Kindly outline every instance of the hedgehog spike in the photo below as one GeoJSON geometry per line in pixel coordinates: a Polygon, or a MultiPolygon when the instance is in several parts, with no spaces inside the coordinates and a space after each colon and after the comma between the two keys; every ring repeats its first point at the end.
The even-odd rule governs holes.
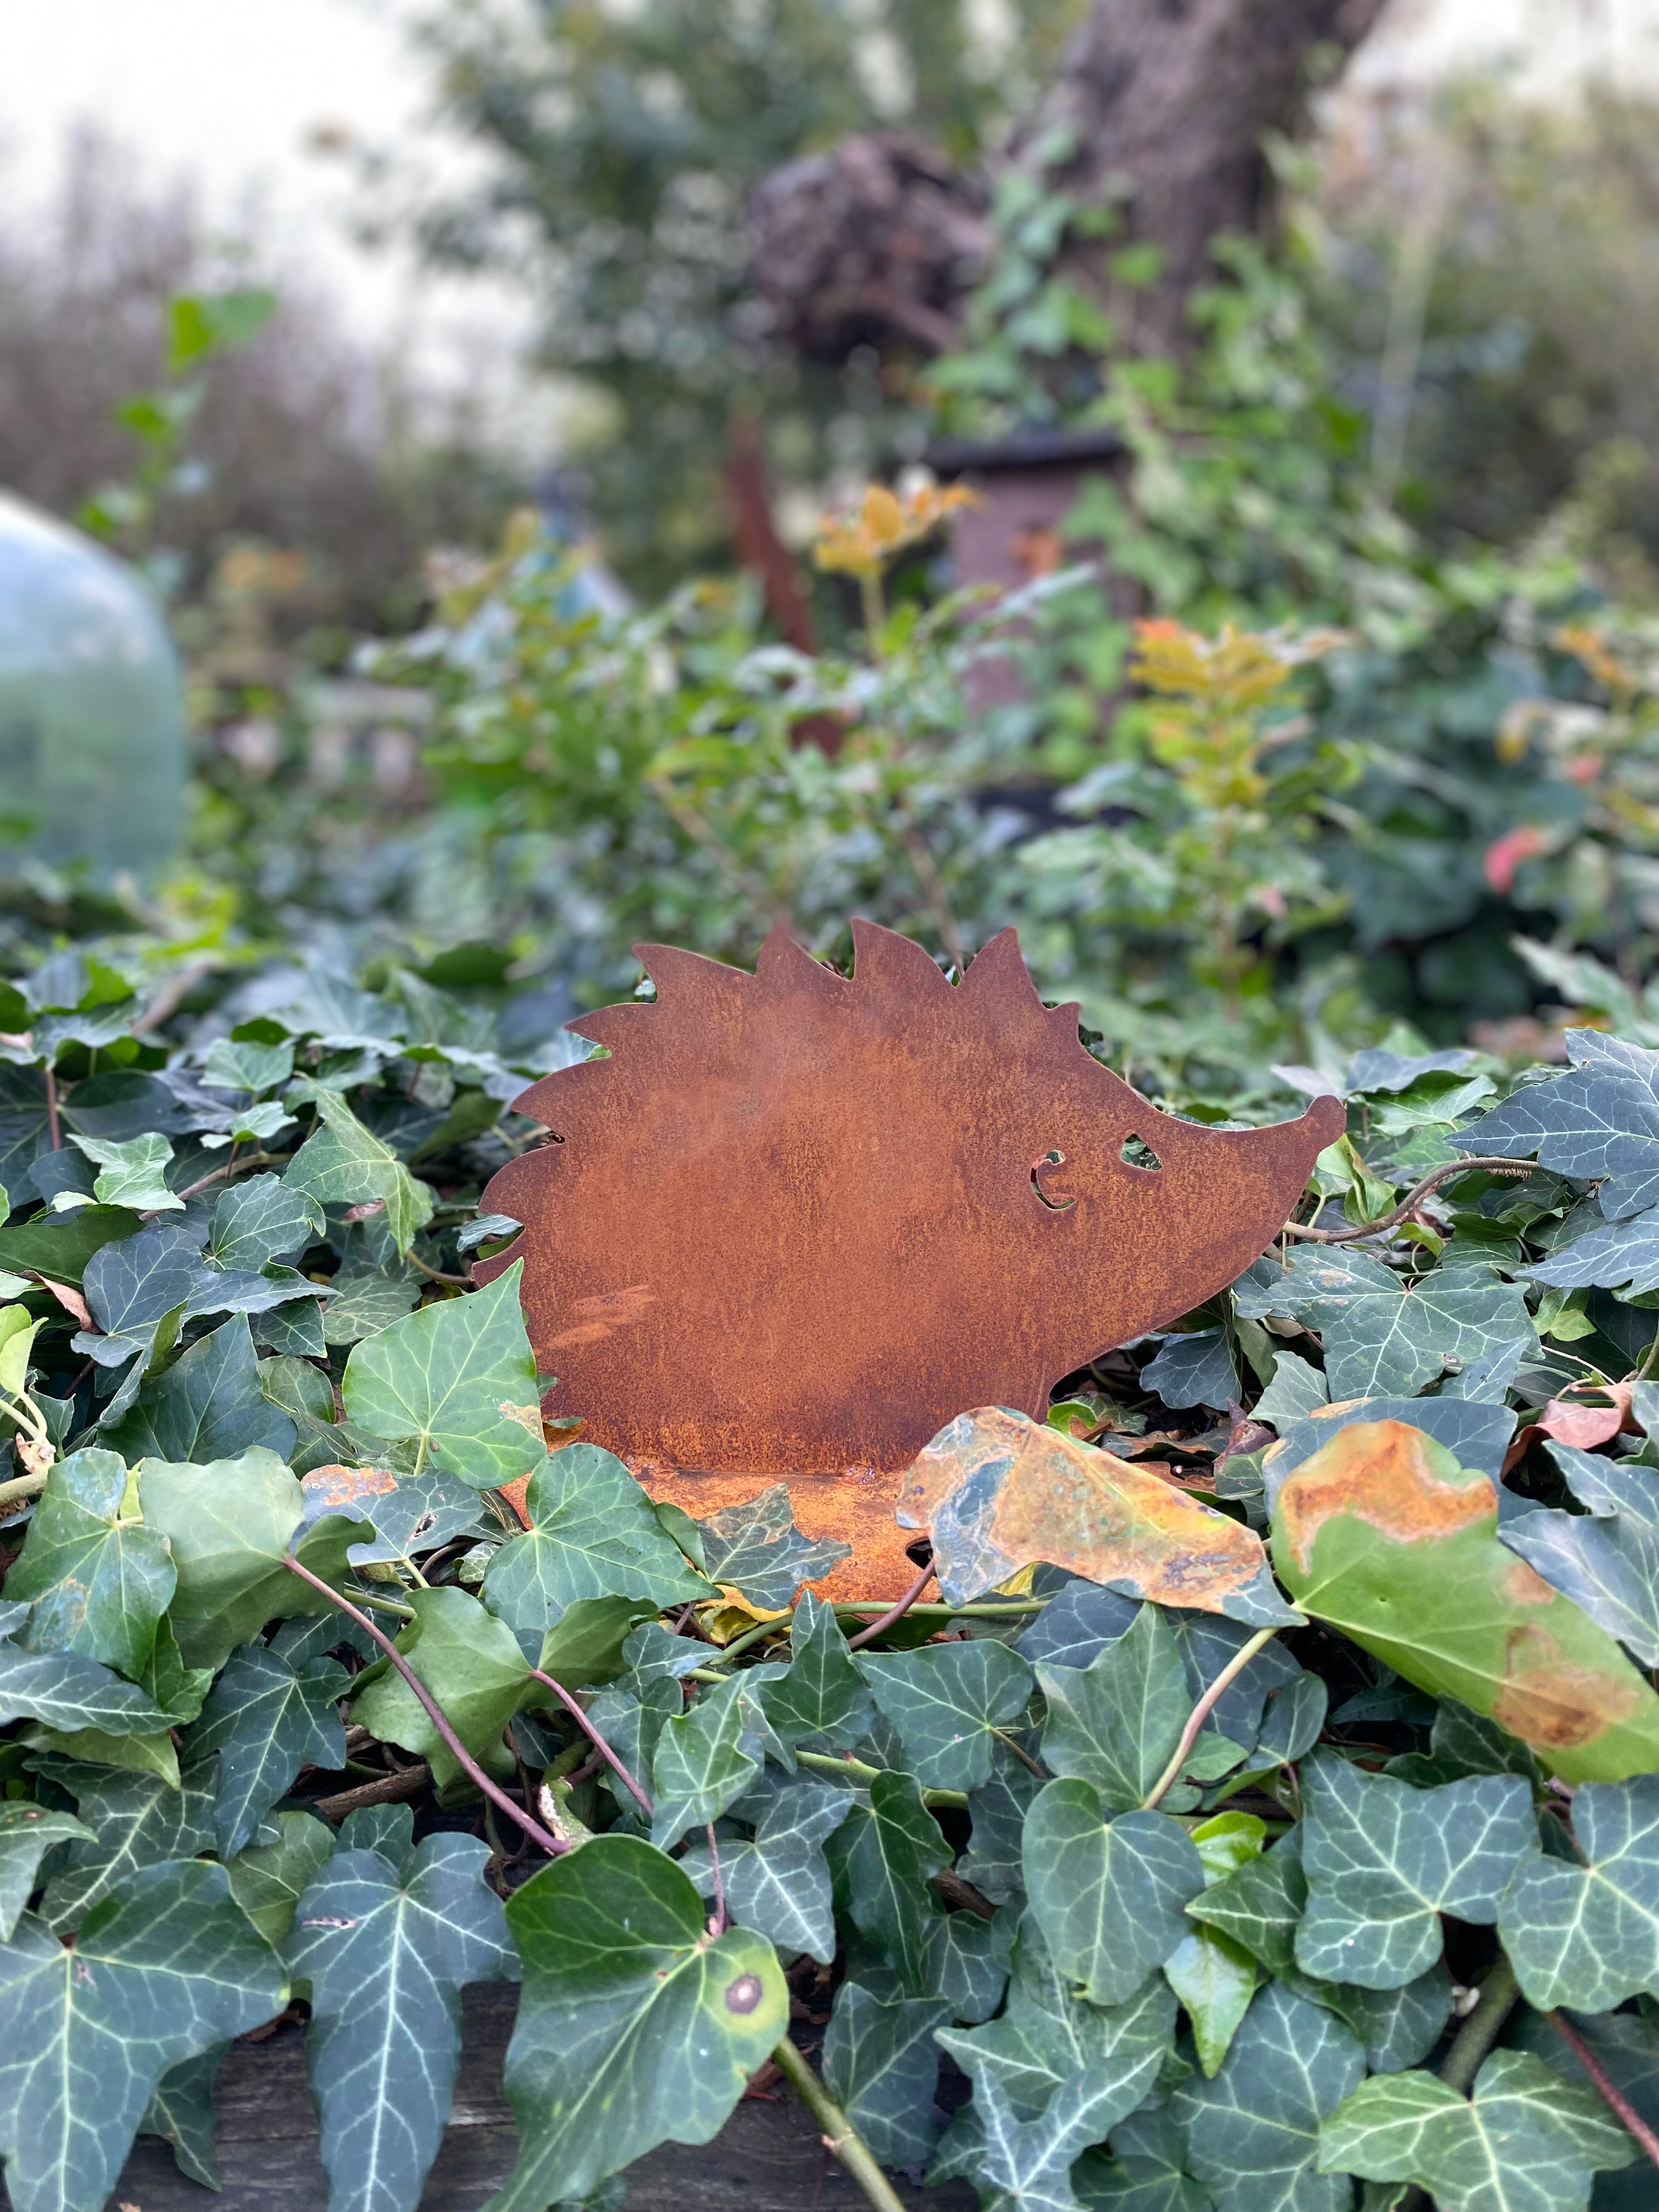
{"type": "Polygon", "coordinates": [[[915,941],[859,917],[850,922],[854,947],[854,980],[856,984],[902,994],[935,995],[950,991],[951,986],[932,957],[915,941]]]}
{"type": "Polygon", "coordinates": [[[731,986],[749,984],[752,980],[749,974],[706,956],[660,944],[636,944],[632,949],[655,987],[659,1000],[670,990],[677,997],[702,998],[731,986]]]}
{"type": "Polygon", "coordinates": [[[974,957],[962,981],[975,1004],[993,1003],[996,1013],[1015,1017],[1044,1012],[1021,954],[1016,932],[1011,927],[995,934],[974,957]]]}
{"type": "Polygon", "coordinates": [[[815,989],[830,994],[840,988],[844,979],[809,952],[784,923],[779,923],[769,932],[760,948],[755,973],[772,990],[815,989]]]}
{"type": "Polygon", "coordinates": [[[625,1003],[600,1008],[578,1017],[564,1024],[568,1030],[615,1052],[630,1035],[638,1036],[637,1024],[648,1009],[639,1004],[625,1003]]]}
{"type": "Polygon", "coordinates": [[[1043,1006],[1044,1019],[1058,1034],[1073,1040],[1078,1040],[1080,1024],[1081,1002],[1071,1001],[1051,1007],[1043,1006]]]}

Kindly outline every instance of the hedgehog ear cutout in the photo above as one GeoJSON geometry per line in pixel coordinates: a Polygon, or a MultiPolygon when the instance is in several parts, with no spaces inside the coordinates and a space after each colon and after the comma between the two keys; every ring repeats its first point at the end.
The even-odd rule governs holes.
{"type": "Polygon", "coordinates": [[[826,995],[842,988],[844,978],[812,956],[781,922],[770,930],[761,946],[757,963],[756,975],[773,991],[813,990],[826,995]]]}
{"type": "Polygon", "coordinates": [[[750,981],[747,973],[706,956],[664,945],[640,944],[632,948],[655,987],[658,1000],[671,1000],[682,1004],[707,1003],[711,994],[750,981]]]}
{"type": "Polygon", "coordinates": [[[921,997],[935,997],[950,993],[951,988],[940,969],[923,947],[912,939],[865,920],[854,918],[850,924],[854,946],[854,981],[857,985],[921,997]]]}

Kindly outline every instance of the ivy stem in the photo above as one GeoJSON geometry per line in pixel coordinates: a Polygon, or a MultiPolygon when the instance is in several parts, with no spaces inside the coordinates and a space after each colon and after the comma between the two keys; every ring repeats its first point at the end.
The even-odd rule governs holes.
{"type": "Polygon", "coordinates": [[[1531,1176],[1537,1166],[1534,1161],[1519,1162],[1502,1157],[1468,1156],[1443,1166],[1422,1179],[1389,1213],[1348,1230],[1328,1231],[1287,1222],[1283,1235],[1324,1244],[1343,1244],[1383,1233],[1405,1220],[1422,1199],[1446,1182],[1472,1172],[1531,1176]]]}
{"type": "MultiPolygon", "coordinates": [[[[799,1765],[866,1786],[888,1771],[867,1764],[850,1756],[797,1750],[796,1757],[799,1765]]],[[[967,1810],[969,1802],[966,1792],[925,1787],[921,1793],[925,1805],[967,1810]]]]}
{"type": "Polygon", "coordinates": [[[1655,2133],[1608,2075],[1588,2042],[1559,2009],[1547,2012],[1545,2016],[1571,2051],[1595,2087],[1653,2164],[1659,2167],[1659,2136],[1655,2133]]]}
{"type": "Polygon", "coordinates": [[[0,1483],[0,1510],[24,1503],[44,1492],[47,1483],[47,1473],[44,1471],[38,1474],[27,1474],[0,1483]]]}
{"type": "Polygon", "coordinates": [[[921,1594],[934,1577],[935,1571],[931,1562],[900,1599],[878,1618],[855,1635],[848,1639],[849,1649],[856,1650],[872,1642],[899,1621],[921,1597],[921,1594]]]}
{"type": "Polygon", "coordinates": [[[533,1667],[530,1671],[532,1678],[552,1690],[592,1745],[635,1796],[648,1818],[654,1814],[651,1798],[599,1731],[576,1698],[551,1676],[533,1667]]]}
{"type": "Polygon", "coordinates": [[[902,2203],[869,2148],[843,2111],[830,2096],[803,2054],[786,2034],[773,2053],[774,2061],[817,2122],[825,2148],[837,2159],[878,2212],[903,2212],[902,2203]]]}
{"type": "Polygon", "coordinates": [[[52,1151],[56,1152],[63,1148],[59,1118],[58,1098],[54,1068],[47,1064],[43,1070],[45,1083],[46,1110],[52,1151]]]}
{"type": "Polygon", "coordinates": [[[439,1705],[392,1642],[363,1612],[289,1554],[283,1561],[286,1567],[353,1620],[379,1646],[410,1688],[455,1760],[484,1796],[550,1856],[560,1856],[572,1846],[550,1834],[489,1778],[461,1742],[439,1705]]]}
{"type": "Polygon", "coordinates": [[[1203,1723],[1229,1686],[1279,1632],[1272,1627],[1261,1630],[1246,1642],[1206,1688],[1190,1715],[1172,1757],[1143,1803],[1142,1810],[1152,1810],[1177,1779],[1203,1723]]]}

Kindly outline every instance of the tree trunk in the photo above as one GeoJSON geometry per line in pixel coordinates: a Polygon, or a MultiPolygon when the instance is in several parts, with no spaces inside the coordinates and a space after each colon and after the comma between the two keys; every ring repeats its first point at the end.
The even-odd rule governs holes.
{"type": "Polygon", "coordinates": [[[1376,22],[1388,0],[1097,0],[1036,110],[1018,135],[1012,160],[1041,167],[1049,185],[1088,205],[1119,204],[1123,222],[1106,237],[1075,240],[1065,248],[1058,268],[1109,307],[1124,337],[1138,350],[1170,351],[1180,346],[1186,299],[1210,272],[1209,242],[1220,233],[1260,231],[1271,204],[1264,139],[1297,129],[1322,64],[1328,76],[1376,22]],[[1151,286],[1129,288],[1113,279],[1111,261],[1128,242],[1157,247],[1160,270],[1151,286]]]}

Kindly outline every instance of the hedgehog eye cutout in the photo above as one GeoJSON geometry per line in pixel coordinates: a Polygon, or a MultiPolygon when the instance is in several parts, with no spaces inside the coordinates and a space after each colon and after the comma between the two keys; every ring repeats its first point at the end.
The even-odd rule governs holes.
{"type": "Polygon", "coordinates": [[[1141,1172],[1157,1172],[1162,1170],[1163,1163],[1158,1155],[1146,1141],[1136,1133],[1131,1133],[1123,1140],[1119,1157],[1123,1164],[1141,1172]]]}
{"type": "Polygon", "coordinates": [[[1051,1195],[1049,1188],[1046,1187],[1044,1178],[1065,1164],[1066,1155],[1057,1148],[1051,1148],[1033,1164],[1030,1177],[1032,1188],[1042,1205],[1050,1212],[1061,1212],[1069,1210],[1078,1203],[1075,1196],[1051,1195]]]}

